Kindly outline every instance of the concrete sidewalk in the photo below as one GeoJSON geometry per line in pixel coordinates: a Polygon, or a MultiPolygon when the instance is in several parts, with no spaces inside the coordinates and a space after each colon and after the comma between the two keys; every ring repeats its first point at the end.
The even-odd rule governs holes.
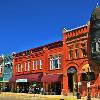
{"type": "MultiPolygon", "coordinates": [[[[45,99],[52,100],[77,100],[76,96],[70,96],[56,95],[48,95],[34,94],[22,93],[18,93],[6,92],[2,92],[0,95],[3,96],[12,96],[26,98],[30,98],[27,100],[32,100],[33,97],[36,97],[37,99],[38,100],[39,97],[39,100],[43,100],[41,99],[47,100],[45,99]]],[[[87,97],[83,97],[80,99],[77,99],[79,100],[87,100],[87,97]]],[[[91,99],[94,100],[100,100],[100,99],[94,98],[91,99]]]]}

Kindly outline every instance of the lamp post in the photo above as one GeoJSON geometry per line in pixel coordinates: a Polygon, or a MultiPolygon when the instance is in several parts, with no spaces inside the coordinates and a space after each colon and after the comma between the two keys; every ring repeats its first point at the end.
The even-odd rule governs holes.
{"type": "Polygon", "coordinates": [[[90,89],[90,79],[91,81],[89,73],[89,69],[88,67],[87,78],[87,85],[88,91],[87,100],[91,100],[90,89]]]}

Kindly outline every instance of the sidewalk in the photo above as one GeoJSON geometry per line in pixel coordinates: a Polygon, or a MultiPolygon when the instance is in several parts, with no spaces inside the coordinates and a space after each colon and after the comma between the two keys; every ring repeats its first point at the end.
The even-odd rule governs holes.
{"type": "MultiPolygon", "coordinates": [[[[31,98],[36,97],[37,98],[41,98],[39,99],[44,98],[44,100],[48,99],[49,100],[77,100],[76,96],[70,96],[56,95],[47,95],[35,94],[21,93],[16,93],[6,92],[2,92],[0,95],[7,96],[13,96],[17,97],[30,98],[30,99],[31,100],[31,98]]],[[[80,99],[77,99],[79,100],[87,100],[87,97],[83,97],[80,99]]],[[[90,99],[93,100],[100,100],[100,99],[94,98],[90,99]]]]}

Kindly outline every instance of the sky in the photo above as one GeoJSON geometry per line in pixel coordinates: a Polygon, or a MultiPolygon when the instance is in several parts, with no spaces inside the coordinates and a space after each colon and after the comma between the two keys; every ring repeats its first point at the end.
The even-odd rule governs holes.
{"type": "Polygon", "coordinates": [[[100,6],[100,0],[0,0],[0,55],[3,54],[11,54],[12,52],[16,52],[16,53],[33,48],[57,41],[62,40],[63,36],[62,32],[63,28],[70,29],[72,29],[81,26],[85,24],[89,21],[91,14],[93,10],[96,6],[97,2],[98,2],[100,6]]]}

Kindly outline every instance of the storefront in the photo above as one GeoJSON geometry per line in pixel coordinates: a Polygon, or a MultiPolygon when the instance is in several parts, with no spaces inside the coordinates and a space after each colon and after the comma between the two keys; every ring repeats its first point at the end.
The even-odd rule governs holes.
{"type": "Polygon", "coordinates": [[[9,82],[12,83],[12,91],[19,92],[24,92],[25,93],[26,91],[26,94],[29,90],[29,88],[32,84],[33,86],[35,82],[36,84],[36,85],[40,83],[41,81],[42,73],[37,73],[39,74],[32,74],[22,75],[14,76],[11,78],[9,82]]]}
{"type": "Polygon", "coordinates": [[[45,91],[43,91],[47,94],[53,94],[60,95],[61,94],[62,86],[62,81],[63,75],[61,74],[46,74],[48,75],[44,75],[41,80],[43,82],[43,86],[45,91]]]}

